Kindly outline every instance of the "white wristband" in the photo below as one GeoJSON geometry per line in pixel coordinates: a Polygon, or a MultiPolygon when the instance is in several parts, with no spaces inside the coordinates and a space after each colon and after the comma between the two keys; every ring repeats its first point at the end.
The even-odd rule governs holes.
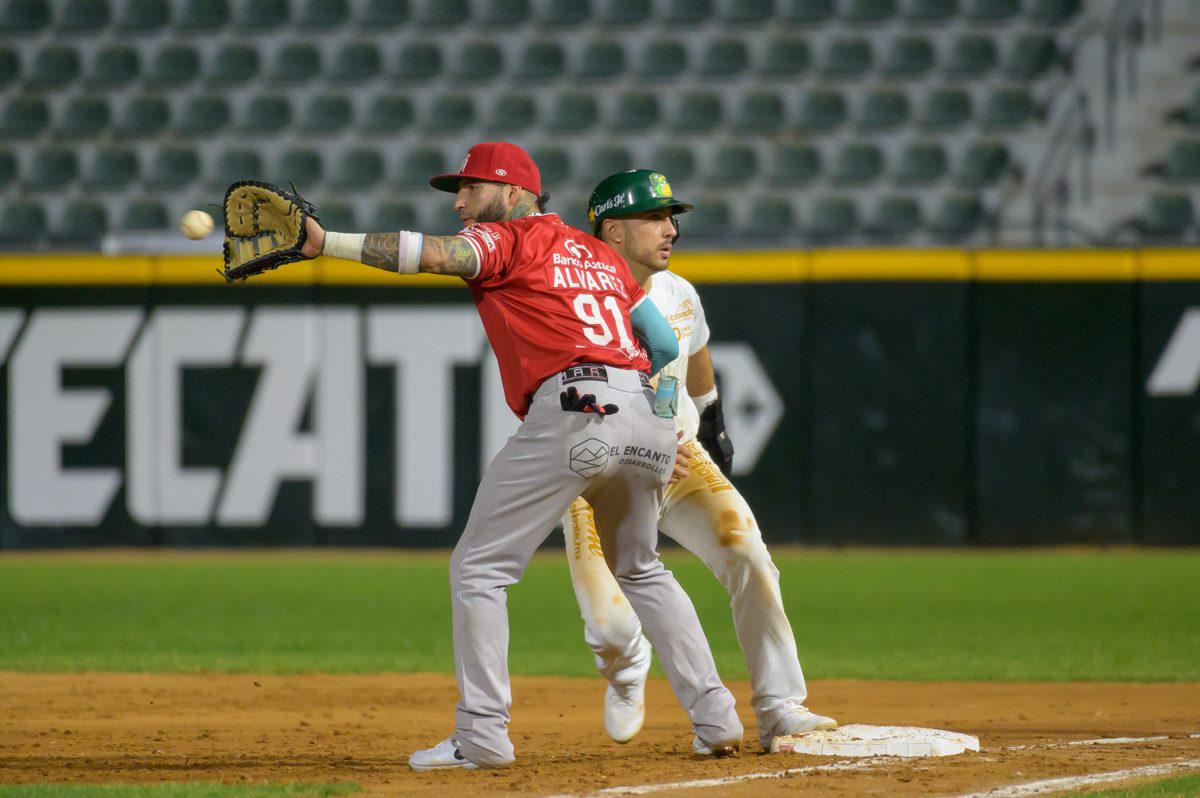
{"type": "Polygon", "coordinates": [[[365,234],[349,234],[326,231],[322,251],[323,255],[336,258],[355,261],[361,261],[363,247],[365,239],[365,234]]]}
{"type": "Polygon", "coordinates": [[[698,412],[702,413],[708,406],[717,400],[718,396],[718,390],[715,385],[710,391],[700,396],[691,398],[698,412]]]}
{"type": "Polygon", "coordinates": [[[423,234],[416,232],[400,231],[398,235],[398,272],[404,274],[415,274],[419,273],[420,258],[423,242],[423,234]]]}

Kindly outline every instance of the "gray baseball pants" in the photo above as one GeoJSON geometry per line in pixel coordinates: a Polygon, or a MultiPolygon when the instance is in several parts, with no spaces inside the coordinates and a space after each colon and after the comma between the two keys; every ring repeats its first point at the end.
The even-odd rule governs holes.
{"type": "Polygon", "coordinates": [[[652,414],[653,393],[643,386],[639,373],[608,367],[606,379],[571,382],[582,394],[595,393],[598,404],[616,403],[620,412],[609,417],[561,410],[562,375],[549,378],[537,392],[525,420],[486,469],[465,528],[450,562],[455,664],[460,697],[457,708],[455,737],[464,756],[480,766],[501,767],[514,762],[514,749],[508,735],[511,692],[507,658],[509,637],[506,589],[520,579],[532,555],[576,497],[583,495],[594,508],[599,528],[605,530],[604,549],[620,587],[641,620],[646,635],[658,653],[671,686],[701,740],[709,744],[740,742],[744,731],[735,711],[733,695],[720,682],[711,652],[690,599],[660,561],[656,549],[661,492],[671,473],[676,445],[674,421],[652,414]]]}

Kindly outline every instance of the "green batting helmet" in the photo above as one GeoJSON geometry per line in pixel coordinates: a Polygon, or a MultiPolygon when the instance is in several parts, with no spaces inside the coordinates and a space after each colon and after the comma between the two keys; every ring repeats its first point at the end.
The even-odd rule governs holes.
{"type": "Polygon", "coordinates": [[[660,173],[644,169],[635,169],[611,175],[600,182],[592,192],[588,205],[588,220],[597,236],[603,219],[627,216],[661,208],[669,208],[676,214],[692,210],[694,206],[680,201],[673,197],[670,185],[665,176],[660,173]]]}

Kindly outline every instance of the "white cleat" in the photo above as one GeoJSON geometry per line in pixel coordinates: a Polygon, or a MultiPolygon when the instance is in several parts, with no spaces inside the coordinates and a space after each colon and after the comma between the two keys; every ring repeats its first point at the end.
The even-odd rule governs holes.
{"type": "Polygon", "coordinates": [[[466,759],[459,749],[455,739],[451,737],[428,749],[418,750],[411,755],[408,762],[411,769],[418,771],[459,768],[467,770],[474,770],[480,767],[466,759]]]}
{"type": "Polygon", "coordinates": [[[770,751],[773,741],[777,738],[795,737],[818,731],[824,731],[836,729],[839,724],[833,718],[816,714],[800,704],[794,704],[790,712],[781,718],[767,734],[760,733],[760,743],[763,749],[770,751]]]}
{"type": "Polygon", "coordinates": [[[711,756],[719,758],[737,754],[740,748],[740,742],[736,741],[716,744],[708,744],[703,742],[698,735],[694,735],[692,747],[695,754],[702,756],[711,756]]]}
{"type": "Polygon", "coordinates": [[[611,739],[620,744],[628,743],[636,736],[643,726],[645,713],[645,686],[652,656],[650,643],[641,635],[637,653],[634,658],[638,663],[637,668],[627,668],[619,675],[628,678],[630,670],[634,670],[632,681],[616,683],[610,682],[605,690],[604,713],[604,727],[611,739]]]}

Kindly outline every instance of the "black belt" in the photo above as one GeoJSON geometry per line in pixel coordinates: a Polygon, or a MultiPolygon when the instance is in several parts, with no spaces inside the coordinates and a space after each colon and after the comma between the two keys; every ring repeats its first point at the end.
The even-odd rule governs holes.
{"type": "MultiPolygon", "coordinates": [[[[585,363],[572,366],[564,370],[561,374],[561,380],[563,385],[581,381],[601,381],[608,382],[608,374],[606,365],[585,363]]],[[[642,387],[650,388],[650,379],[644,372],[638,372],[642,387]]]]}

